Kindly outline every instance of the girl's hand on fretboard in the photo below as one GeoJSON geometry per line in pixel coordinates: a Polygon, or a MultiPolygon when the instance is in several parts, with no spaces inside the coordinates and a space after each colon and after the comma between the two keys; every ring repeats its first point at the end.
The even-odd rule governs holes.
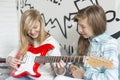
{"type": "Polygon", "coordinates": [[[54,62],[53,65],[55,69],[56,74],[60,75],[64,73],[65,73],[65,69],[66,63],[62,60],[59,61],[61,62],[54,62]]]}

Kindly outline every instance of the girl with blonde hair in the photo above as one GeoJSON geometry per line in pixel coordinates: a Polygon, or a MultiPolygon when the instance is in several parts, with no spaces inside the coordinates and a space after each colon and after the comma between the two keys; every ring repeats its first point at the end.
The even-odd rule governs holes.
{"type": "Polygon", "coordinates": [[[44,27],[45,27],[43,22],[41,14],[37,10],[33,9],[28,9],[30,10],[26,10],[21,16],[20,27],[20,43],[17,49],[13,50],[9,55],[8,54],[7,61],[13,69],[16,69],[17,72],[13,72],[14,70],[11,73],[11,77],[6,79],[7,80],[53,80],[55,73],[57,74],[61,74],[63,73],[65,69],[63,68],[55,69],[53,64],[47,63],[42,64],[42,62],[40,65],[35,63],[35,68],[33,67],[34,71],[33,69],[34,74],[31,74],[30,71],[32,72],[30,69],[29,69],[34,62],[33,60],[35,59],[35,55],[40,56],[61,56],[60,49],[61,48],[59,44],[54,38],[54,37],[49,34],[49,33],[45,31],[44,27]],[[21,69],[24,64],[23,61],[25,60],[27,65],[23,66],[26,67],[21,70],[24,70],[25,68],[26,71],[20,73],[21,69]],[[18,64],[20,64],[20,67],[18,67],[18,64]],[[37,68],[38,66],[38,69],[35,69],[37,68]],[[34,56],[29,56],[32,55],[34,56]],[[30,57],[30,61],[29,59],[30,57]],[[31,65],[28,65],[29,64],[31,65]],[[39,73],[41,74],[38,74],[39,73]]]}

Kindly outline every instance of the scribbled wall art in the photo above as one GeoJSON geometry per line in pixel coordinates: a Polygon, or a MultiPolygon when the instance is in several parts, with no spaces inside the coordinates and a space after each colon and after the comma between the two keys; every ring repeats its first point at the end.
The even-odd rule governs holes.
{"type": "MultiPolygon", "coordinates": [[[[77,27],[77,26],[73,21],[72,19],[78,10],[87,6],[88,5],[98,4],[102,6],[104,9],[106,13],[107,19],[107,32],[111,35],[117,39],[120,45],[120,0],[17,0],[17,9],[19,16],[26,10],[32,8],[38,9],[41,13],[45,23],[45,27],[47,31],[57,39],[60,43],[69,53],[73,53],[75,50],[75,49],[77,42],[79,34],[78,34],[76,29],[77,27]]],[[[119,49],[120,51],[120,48],[119,49]]]]}

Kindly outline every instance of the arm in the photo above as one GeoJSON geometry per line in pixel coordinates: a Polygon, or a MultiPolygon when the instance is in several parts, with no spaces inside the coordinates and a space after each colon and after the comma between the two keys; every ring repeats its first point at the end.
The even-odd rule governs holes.
{"type": "MultiPolygon", "coordinates": [[[[57,63],[53,63],[52,65],[57,76],[58,75],[64,75],[66,71],[65,65],[67,64],[65,63],[61,60],[61,61],[57,63]]],[[[53,53],[57,53],[58,54],[53,54],[53,56],[61,56],[60,50],[60,46],[59,49],[55,49],[53,52],[53,53]]],[[[58,47],[57,46],[57,48],[58,48],[58,47]]]]}
{"type": "Polygon", "coordinates": [[[64,75],[66,71],[65,67],[66,63],[64,63],[61,59],[61,61],[57,63],[53,63],[54,70],[57,76],[58,75],[64,75]]]}
{"type": "MultiPolygon", "coordinates": [[[[54,49],[50,51],[49,50],[48,56],[61,56],[61,47],[57,41],[55,39],[51,38],[52,39],[47,42],[48,43],[49,43],[53,45],[54,47],[54,49]]],[[[65,65],[61,60],[60,63],[53,63],[52,66],[57,76],[58,75],[64,75],[64,74],[66,71],[65,66],[64,68],[65,65]]]]}
{"type": "Polygon", "coordinates": [[[6,59],[7,62],[11,67],[16,68],[17,64],[20,64],[21,62],[21,61],[15,58],[15,57],[18,52],[18,48],[15,48],[14,50],[9,53],[6,59]]]}

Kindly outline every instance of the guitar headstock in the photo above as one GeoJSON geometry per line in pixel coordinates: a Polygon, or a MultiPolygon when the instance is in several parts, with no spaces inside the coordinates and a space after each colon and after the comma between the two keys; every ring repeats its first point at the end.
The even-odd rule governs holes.
{"type": "Polygon", "coordinates": [[[104,67],[109,69],[113,67],[113,65],[112,61],[108,60],[105,59],[100,57],[94,56],[87,56],[86,58],[88,65],[89,63],[92,67],[96,68],[95,67],[105,66],[104,67]]]}

